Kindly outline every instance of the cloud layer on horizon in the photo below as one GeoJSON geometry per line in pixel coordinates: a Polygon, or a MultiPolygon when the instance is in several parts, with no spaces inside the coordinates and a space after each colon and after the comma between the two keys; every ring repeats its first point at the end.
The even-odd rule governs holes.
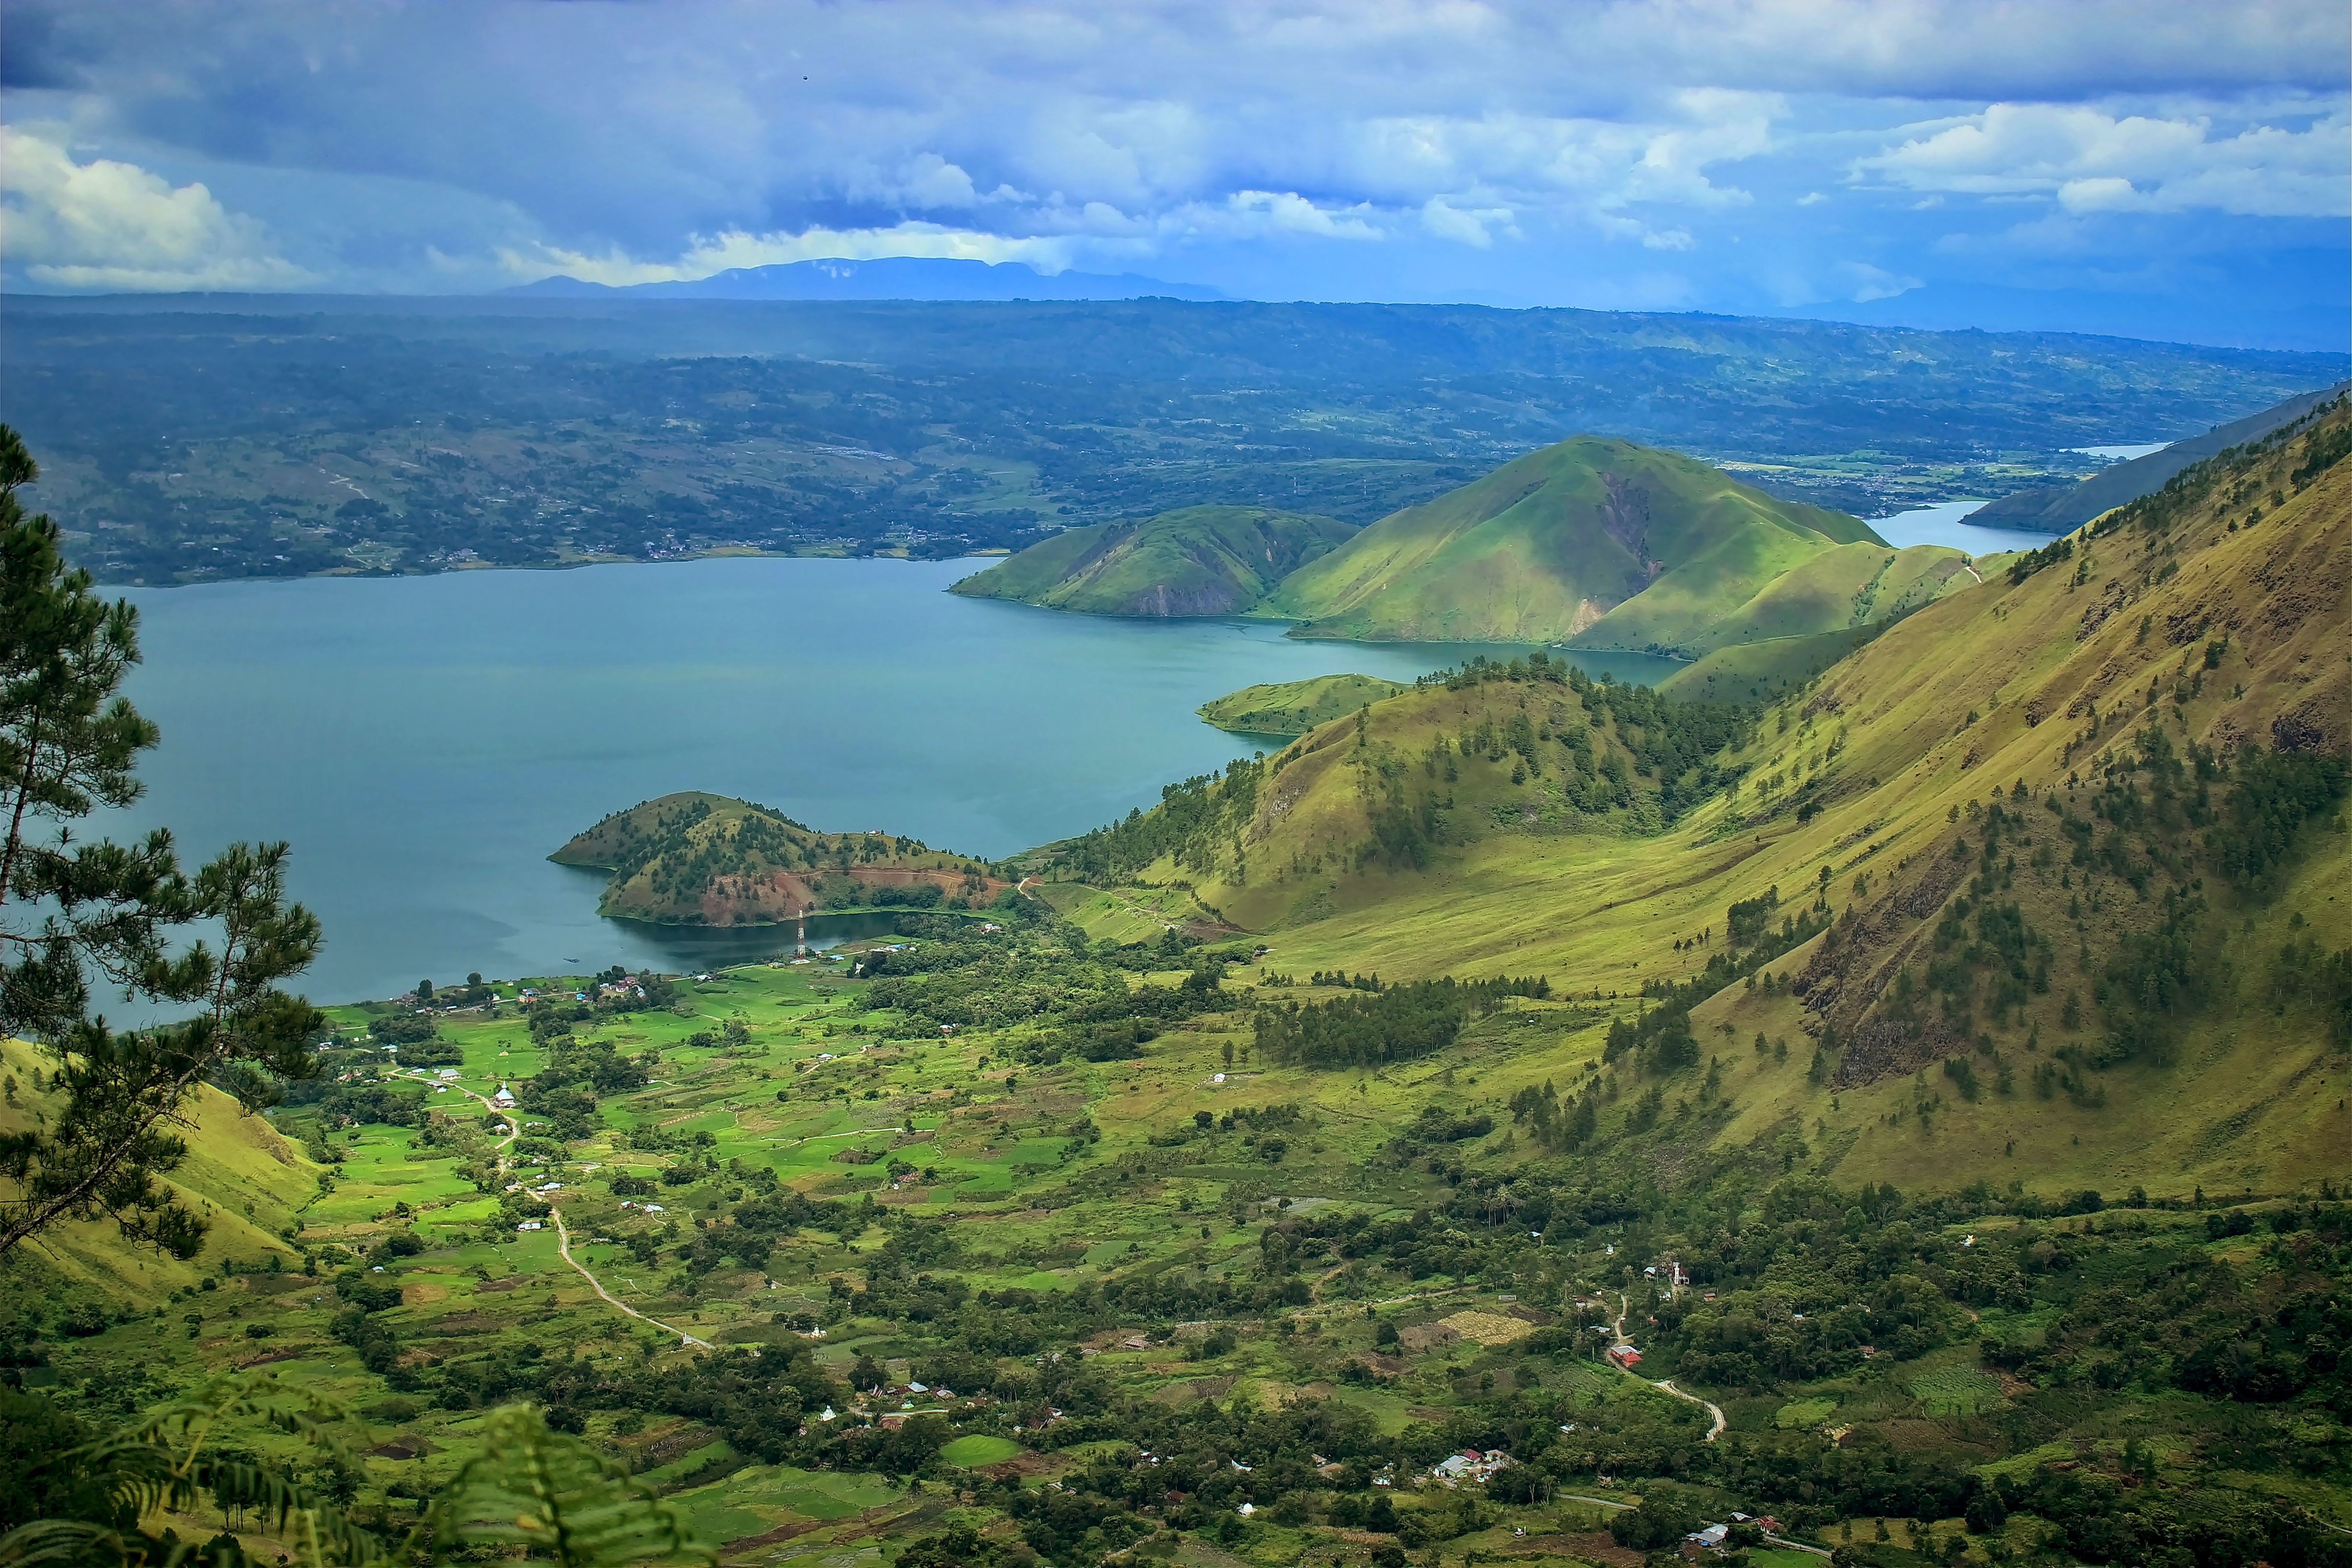
{"type": "Polygon", "coordinates": [[[1884,306],[1921,290],[2137,298],[2187,324],[2221,292],[2261,287],[2287,312],[2332,272],[2312,321],[2340,321],[2344,219],[2352,210],[2351,18],[2336,0],[2269,0],[2229,8],[2002,0],[1627,0],[1565,6],[1430,0],[1067,4],[487,0],[463,6],[366,0],[207,5],[17,0],[0,46],[7,141],[0,159],[0,286],[57,289],[275,289],[483,290],[561,272],[618,284],[820,257],[945,256],[1157,275],[1262,298],[1444,299],[1729,310],[1884,306]]]}

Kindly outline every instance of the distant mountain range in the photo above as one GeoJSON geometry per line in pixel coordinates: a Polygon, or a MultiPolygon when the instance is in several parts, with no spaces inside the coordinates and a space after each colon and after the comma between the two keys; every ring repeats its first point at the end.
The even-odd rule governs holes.
{"type": "Polygon", "coordinates": [[[2159,489],[2172,478],[2193,464],[2233,447],[2254,441],[2298,419],[2352,387],[2352,382],[2293,397],[2249,417],[2215,426],[2204,435],[2186,438],[2137,458],[2116,464],[2073,486],[2040,487],[2012,492],[1968,515],[1967,521],[1986,526],[2065,533],[2113,509],[2159,489]]]}
{"type": "Polygon", "coordinates": [[[979,260],[892,258],[869,260],[822,259],[725,270],[699,279],[611,286],[560,275],[502,291],[508,294],[541,297],[770,300],[871,300],[980,301],[1021,300],[1107,301],[1154,298],[1212,302],[1226,297],[1215,289],[1129,274],[1041,273],[1024,263],[989,264],[979,260]]]}

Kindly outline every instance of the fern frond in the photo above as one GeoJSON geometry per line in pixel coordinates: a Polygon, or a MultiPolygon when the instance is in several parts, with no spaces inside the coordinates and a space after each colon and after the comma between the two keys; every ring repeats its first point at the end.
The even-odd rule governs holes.
{"type": "Polygon", "coordinates": [[[430,1524],[432,1551],[442,1558],[468,1546],[515,1546],[551,1559],[558,1568],[607,1568],[659,1559],[692,1558],[715,1563],[715,1553],[692,1540],[678,1512],[630,1481],[625,1469],[576,1438],[549,1430],[537,1409],[521,1405],[503,1407],[488,1417],[484,1451],[462,1469],[436,1505],[430,1524]]]}

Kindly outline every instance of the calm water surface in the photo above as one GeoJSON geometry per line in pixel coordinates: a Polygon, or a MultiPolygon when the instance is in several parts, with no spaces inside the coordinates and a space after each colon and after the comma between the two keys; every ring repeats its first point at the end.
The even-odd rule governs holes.
{"type": "MultiPolygon", "coordinates": [[[[142,768],[149,796],[109,831],[168,825],[193,862],[235,838],[285,838],[294,846],[296,894],[322,917],[329,942],[305,984],[320,999],[393,995],[423,977],[511,976],[628,963],[677,967],[772,952],[776,932],[700,937],[597,918],[601,874],[551,865],[547,854],[607,813],[674,790],[700,789],[757,800],[824,830],[885,828],[968,854],[994,857],[1085,830],[1158,799],[1161,784],[1215,767],[1253,746],[1200,722],[1192,709],[1238,686],[1350,670],[1403,679],[1492,648],[1296,641],[1262,622],[1124,622],[945,595],[975,563],[728,559],[687,563],[138,589],[145,658],[128,691],[164,734],[142,768]]],[[[1590,672],[1654,682],[1675,666],[1643,656],[1577,655],[1590,672]]]]}
{"type": "Polygon", "coordinates": [[[1928,543],[1958,549],[1974,556],[2037,549],[2056,536],[2047,532],[2032,532],[1966,522],[1965,519],[1987,504],[1983,500],[1962,500],[1915,509],[1870,521],[1873,529],[1892,544],[1903,548],[1928,543]]]}

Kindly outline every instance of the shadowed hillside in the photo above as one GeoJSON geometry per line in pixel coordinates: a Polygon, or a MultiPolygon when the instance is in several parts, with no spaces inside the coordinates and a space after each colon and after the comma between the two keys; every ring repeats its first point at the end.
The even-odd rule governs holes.
{"type": "Polygon", "coordinates": [[[1348,539],[1355,530],[1337,520],[1248,507],[1199,505],[1141,520],[1075,528],[1033,545],[1010,559],[955,584],[950,591],[971,596],[1004,598],[1047,607],[1108,615],[1163,617],[1233,615],[1253,608],[1281,578],[1348,539]]]}

